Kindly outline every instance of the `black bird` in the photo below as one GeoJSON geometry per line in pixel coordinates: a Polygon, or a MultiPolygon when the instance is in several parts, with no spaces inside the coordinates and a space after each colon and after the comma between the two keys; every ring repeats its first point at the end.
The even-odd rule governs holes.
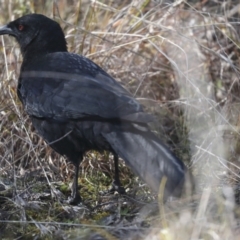
{"type": "Polygon", "coordinates": [[[115,164],[115,177],[114,186],[119,192],[124,192],[119,180],[118,171],[118,156],[125,160],[126,164],[151,187],[154,191],[158,192],[161,181],[165,175],[166,179],[164,194],[164,199],[171,195],[180,195],[184,183],[186,179],[187,170],[183,163],[149,130],[148,123],[153,120],[152,116],[144,112],[141,106],[129,92],[125,89],[101,68],[90,60],[80,55],[69,53],[63,31],[58,23],[40,14],[30,14],[19,18],[0,28],[0,35],[7,34],[15,37],[20,46],[23,59],[17,90],[17,94],[32,122],[35,129],[54,150],[60,154],[66,156],[75,167],[75,176],[71,204],[80,203],[81,199],[78,189],[78,179],[79,165],[86,151],[93,150],[101,151],[107,150],[113,153],[115,164]]]}

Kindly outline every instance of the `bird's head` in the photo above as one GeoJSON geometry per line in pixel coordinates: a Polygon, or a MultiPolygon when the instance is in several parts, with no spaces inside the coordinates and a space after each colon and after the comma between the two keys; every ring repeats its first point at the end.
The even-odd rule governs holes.
{"type": "Polygon", "coordinates": [[[19,18],[11,22],[4,26],[0,27],[0,35],[8,34],[15,37],[20,46],[23,57],[26,57],[31,54],[32,56],[37,54],[38,55],[43,53],[45,54],[51,52],[62,52],[67,51],[67,46],[63,31],[58,23],[47,17],[43,15],[39,14],[30,14],[19,18]]]}

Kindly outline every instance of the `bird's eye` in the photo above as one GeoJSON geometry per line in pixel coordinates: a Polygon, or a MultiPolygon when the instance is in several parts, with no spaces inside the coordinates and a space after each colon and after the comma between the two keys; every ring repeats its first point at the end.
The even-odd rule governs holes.
{"type": "Polygon", "coordinates": [[[18,24],[18,30],[21,31],[24,29],[24,25],[20,24],[19,26],[18,24]]]}

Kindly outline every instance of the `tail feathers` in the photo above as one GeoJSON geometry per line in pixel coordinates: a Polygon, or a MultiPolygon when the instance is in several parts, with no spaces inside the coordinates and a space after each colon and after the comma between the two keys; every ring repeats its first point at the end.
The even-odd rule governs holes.
{"type": "Polygon", "coordinates": [[[112,132],[104,134],[104,136],[110,144],[113,149],[121,158],[125,160],[126,164],[139,176],[147,183],[152,190],[158,192],[162,180],[165,175],[167,181],[165,186],[164,193],[164,200],[171,195],[178,196],[181,194],[182,187],[183,187],[186,170],[186,168],[181,160],[178,159],[152,132],[148,131],[139,133],[119,131],[112,131],[112,132]]]}

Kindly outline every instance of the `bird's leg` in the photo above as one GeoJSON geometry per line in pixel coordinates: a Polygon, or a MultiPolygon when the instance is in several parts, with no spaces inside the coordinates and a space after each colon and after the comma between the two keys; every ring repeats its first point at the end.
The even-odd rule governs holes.
{"type": "Polygon", "coordinates": [[[118,155],[114,153],[113,156],[114,154],[114,160],[115,172],[114,181],[113,181],[111,189],[108,191],[112,192],[116,191],[120,194],[124,194],[125,193],[125,189],[121,186],[121,183],[119,177],[118,159],[118,155]]]}
{"type": "Polygon", "coordinates": [[[78,182],[79,166],[79,161],[75,162],[74,161],[75,170],[75,174],[72,186],[72,194],[71,198],[69,202],[72,205],[76,205],[80,203],[82,199],[81,199],[78,189],[78,182]]]}

